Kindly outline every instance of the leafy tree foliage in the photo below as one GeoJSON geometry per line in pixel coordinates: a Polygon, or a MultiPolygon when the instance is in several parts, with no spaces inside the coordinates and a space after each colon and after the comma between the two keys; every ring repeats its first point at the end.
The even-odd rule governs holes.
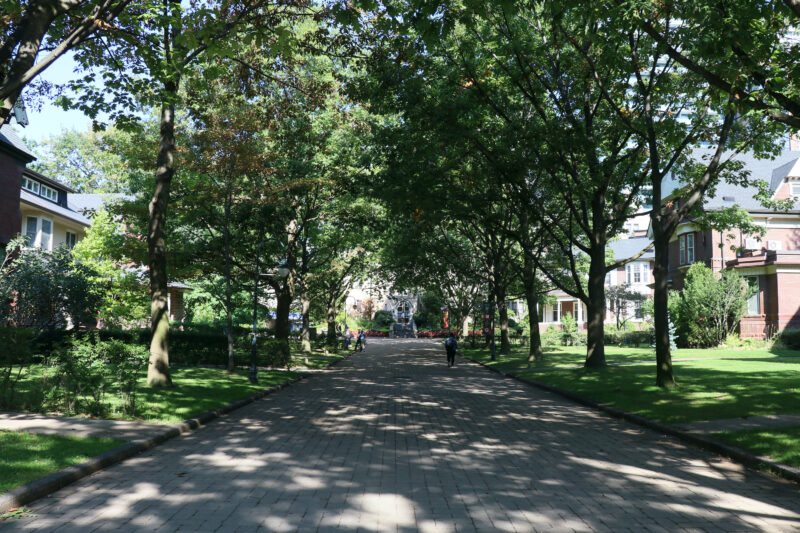
{"type": "Polygon", "coordinates": [[[91,282],[96,273],[86,266],[74,262],[68,250],[62,247],[50,252],[25,247],[25,237],[14,240],[7,246],[5,259],[0,267],[0,301],[5,302],[0,308],[0,322],[7,325],[26,326],[49,330],[95,323],[101,300],[100,289],[91,282]]]}
{"type": "Polygon", "coordinates": [[[696,263],[690,267],[686,274],[684,288],[671,298],[671,309],[676,325],[679,345],[690,347],[713,347],[723,343],[729,334],[735,331],[746,308],[748,297],[752,294],[752,290],[741,276],[734,270],[724,270],[718,278],[708,267],[701,263],[696,263]]]}

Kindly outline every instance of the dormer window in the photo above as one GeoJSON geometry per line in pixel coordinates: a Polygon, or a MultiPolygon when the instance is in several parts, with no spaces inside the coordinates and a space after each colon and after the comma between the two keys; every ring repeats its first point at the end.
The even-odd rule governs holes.
{"type": "Polygon", "coordinates": [[[40,188],[40,183],[27,177],[22,177],[22,188],[34,194],[38,195],[40,188]]]}
{"type": "Polygon", "coordinates": [[[800,199],[800,182],[793,182],[791,183],[790,184],[790,193],[792,197],[796,199],[800,199]]]}
{"type": "Polygon", "coordinates": [[[56,202],[58,201],[58,194],[57,190],[42,184],[40,187],[40,195],[45,198],[51,201],[56,202]]]}
{"type": "Polygon", "coordinates": [[[26,176],[23,176],[22,181],[22,189],[23,189],[37,195],[56,203],[58,202],[58,190],[43,184],[26,176]]]}

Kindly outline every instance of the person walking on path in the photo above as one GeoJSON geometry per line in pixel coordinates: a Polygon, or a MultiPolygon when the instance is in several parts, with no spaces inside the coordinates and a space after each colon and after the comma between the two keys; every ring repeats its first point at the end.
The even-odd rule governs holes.
{"type": "Polygon", "coordinates": [[[447,356],[448,367],[453,367],[455,364],[455,357],[458,346],[457,341],[453,332],[450,332],[448,336],[445,341],[445,345],[447,356]]]}
{"type": "Polygon", "coordinates": [[[359,339],[358,341],[361,347],[361,352],[364,352],[366,347],[366,334],[364,330],[361,330],[359,335],[359,339]]]}
{"type": "Polygon", "coordinates": [[[360,330],[357,330],[355,346],[354,347],[354,352],[359,352],[363,350],[362,345],[362,330],[358,329],[360,330]]]}

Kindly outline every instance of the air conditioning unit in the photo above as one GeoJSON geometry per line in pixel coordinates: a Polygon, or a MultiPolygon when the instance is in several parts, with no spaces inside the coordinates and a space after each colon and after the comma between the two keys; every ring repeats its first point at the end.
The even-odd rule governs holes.
{"type": "Polygon", "coordinates": [[[745,249],[750,250],[760,250],[761,248],[761,244],[760,239],[752,238],[748,238],[746,239],[745,240],[745,249]]]}
{"type": "Polygon", "coordinates": [[[767,249],[770,250],[782,250],[782,241],[778,240],[768,240],[767,243],[767,249]]]}

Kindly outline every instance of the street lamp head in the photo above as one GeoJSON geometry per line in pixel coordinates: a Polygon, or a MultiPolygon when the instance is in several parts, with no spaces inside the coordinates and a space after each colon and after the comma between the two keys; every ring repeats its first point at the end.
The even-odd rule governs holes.
{"type": "Polygon", "coordinates": [[[286,259],[282,259],[278,265],[276,269],[276,274],[278,278],[283,279],[287,278],[290,272],[290,268],[286,259]]]}

